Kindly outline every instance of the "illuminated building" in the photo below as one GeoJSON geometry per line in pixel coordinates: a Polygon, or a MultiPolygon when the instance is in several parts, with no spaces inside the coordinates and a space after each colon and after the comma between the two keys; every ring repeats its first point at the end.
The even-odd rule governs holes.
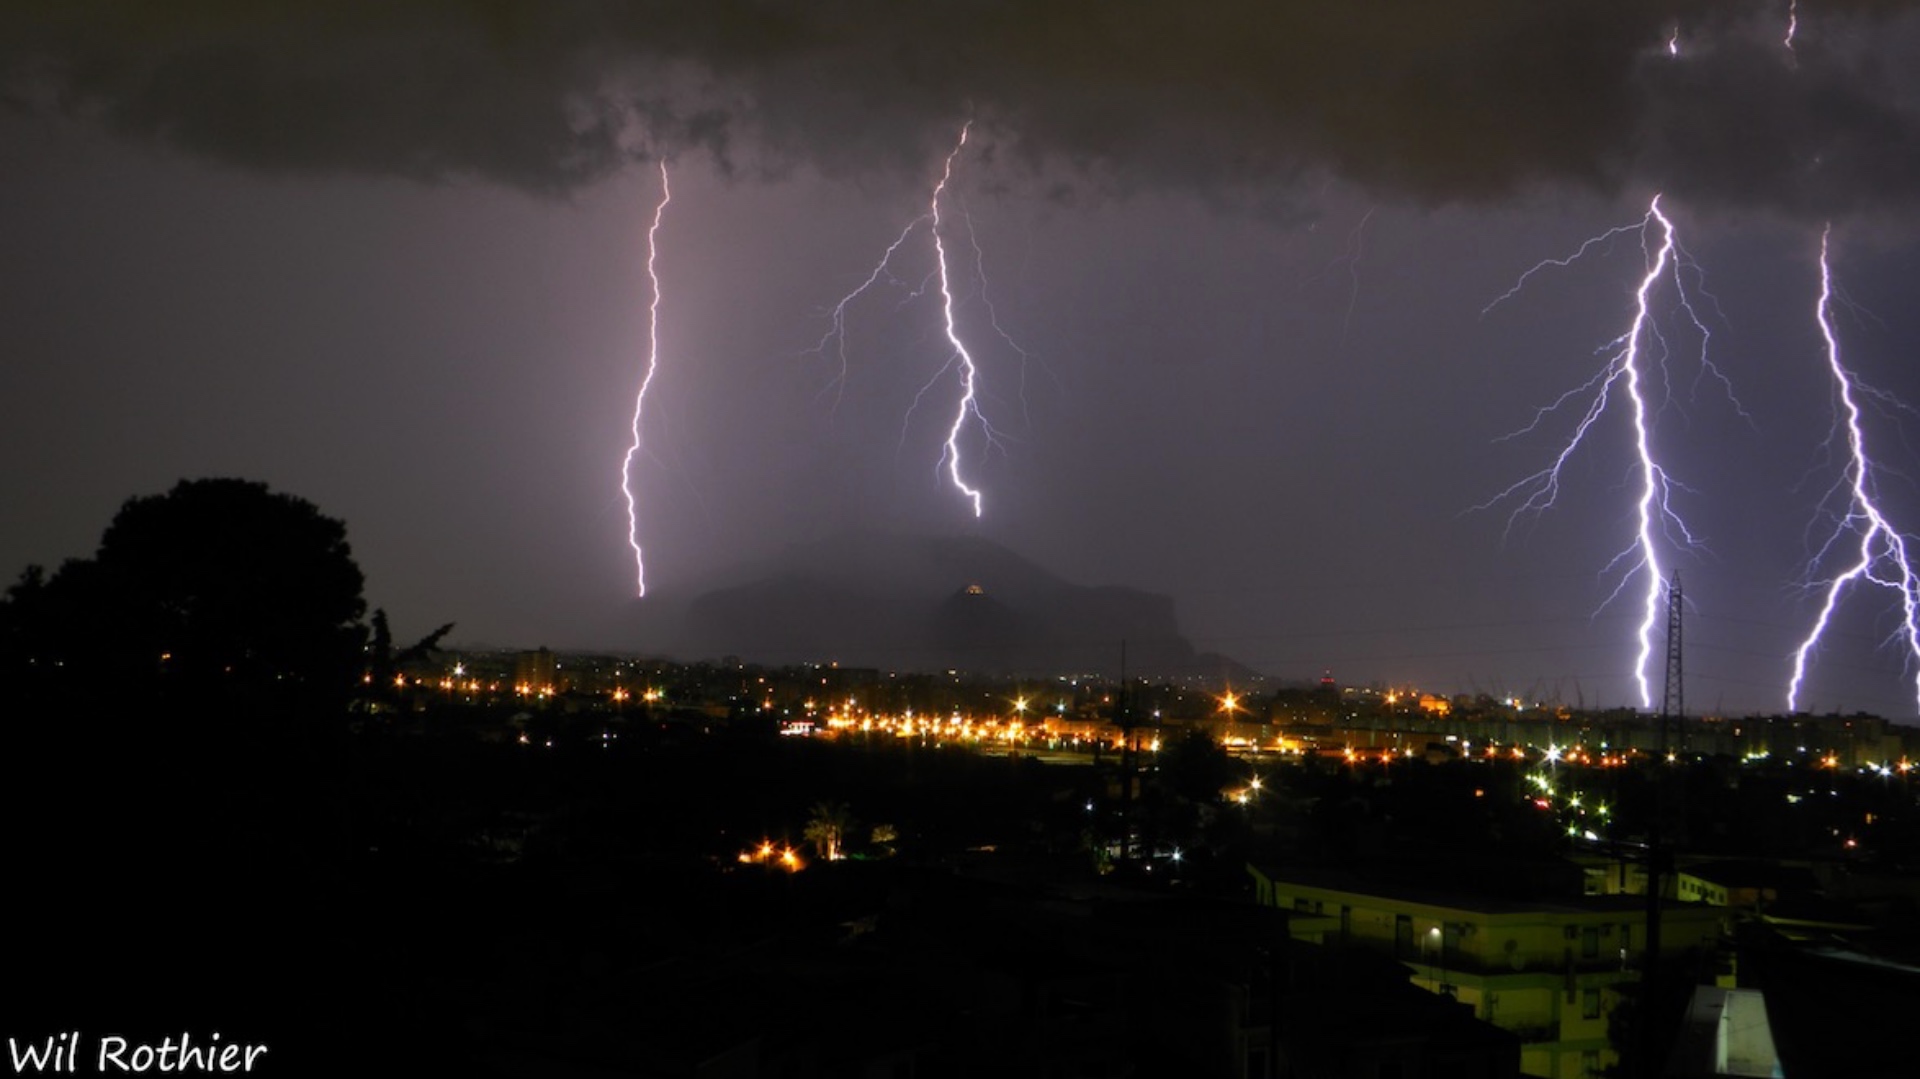
{"type": "Polygon", "coordinates": [[[514,682],[519,691],[525,694],[550,694],[555,691],[558,665],[555,653],[543,647],[534,651],[520,653],[516,656],[514,682]]]}
{"type": "MultiPolygon", "coordinates": [[[[1636,986],[1646,961],[1646,910],[1644,900],[1619,895],[1522,902],[1360,881],[1347,875],[1296,869],[1278,871],[1250,865],[1260,904],[1292,912],[1290,934],[1299,940],[1393,956],[1412,970],[1415,985],[1457,999],[1481,1019],[1520,1036],[1523,1073],[1554,1079],[1591,1079],[1619,1062],[1608,1036],[1608,1014],[1619,1001],[1621,990],[1636,986]]],[[[1662,964],[1706,956],[1720,938],[1726,910],[1697,906],[1662,906],[1660,932],[1662,964]]]]}

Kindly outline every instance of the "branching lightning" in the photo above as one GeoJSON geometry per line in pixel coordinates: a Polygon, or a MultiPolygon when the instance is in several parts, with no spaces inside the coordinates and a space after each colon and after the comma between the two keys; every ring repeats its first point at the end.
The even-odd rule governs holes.
{"type": "Polygon", "coordinates": [[[661,293],[657,268],[658,234],[671,195],[667,165],[663,160],[660,164],[661,193],[647,235],[648,252],[646,265],[650,288],[648,324],[648,346],[644,372],[635,400],[631,424],[632,441],[624,457],[621,471],[622,491],[626,501],[628,520],[628,542],[634,554],[637,595],[643,598],[647,592],[644,554],[639,538],[638,508],[632,482],[632,470],[634,459],[643,447],[642,420],[647,392],[658,368],[658,324],[661,293]]]}
{"type": "MultiPolygon", "coordinates": [[[[1027,388],[1029,367],[1039,359],[1019,344],[1000,324],[997,311],[989,294],[985,269],[985,255],[973,226],[971,215],[965,216],[969,243],[973,252],[974,273],[979,283],[978,298],[987,315],[988,323],[994,332],[1020,359],[1019,399],[1024,425],[1031,427],[1027,388]]],[[[1050,368],[1042,362],[1040,366],[1059,387],[1059,379],[1050,368]]]]}
{"type": "MultiPolygon", "coordinates": [[[[846,321],[850,305],[883,281],[900,283],[891,269],[895,256],[921,226],[927,226],[936,270],[910,294],[917,297],[929,284],[938,285],[942,330],[949,347],[948,358],[916,394],[903,422],[903,433],[915,410],[938,382],[951,371],[958,371],[959,394],[936,467],[969,504],[976,518],[983,514],[983,493],[964,476],[961,442],[970,424],[976,426],[990,446],[998,445],[998,434],[982,413],[979,402],[979,367],[961,335],[956,310],[955,288],[943,226],[942,202],[953,175],[955,163],[967,145],[971,122],[962,126],[958,139],[945,159],[941,175],[931,191],[926,211],[913,219],[900,232],[862,283],[840,299],[831,310],[829,327],[811,351],[825,354],[831,344],[841,367],[835,381],[836,405],[847,380],[846,321]]],[[[992,328],[1026,360],[1029,356],[1002,331],[982,287],[982,296],[992,328]]],[[[968,221],[968,237],[974,248],[977,269],[980,261],[979,247],[968,221]]]]}
{"type": "MultiPolygon", "coordinates": [[[[1830,227],[1822,236],[1820,262],[1821,285],[1815,313],[1825,345],[1827,364],[1840,407],[1835,424],[1836,435],[1844,424],[1847,446],[1846,467],[1825,501],[1844,498],[1846,510],[1836,514],[1836,528],[1810,561],[1809,577],[1818,572],[1818,566],[1850,537],[1858,541],[1853,560],[1845,570],[1824,581],[1810,581],[1809,588],[1825,588],[1826,596],[1813,626],[1794,654],[1787,696],[1788,710],[1798,710],[1808,659],[1824,635],[1844,592],[1861,580],[1898,593],[1903,619],[1889,640],[1903,639],[1913,661],[1920,665],[1920,582],[1907,548],[1909,537],[1892,527],[1876,499],[1873,461],[1867,454],[1860,395],[1886,397],[1865,384],[1843,363],[1831,318],[1833,288],[1829,260],[1830,227]]],[[[1920,703],[1920,666],[1915,667],[1916,700],[1920,703]]]]}
{"type": "Polygon", "coordinates": [[[836,409],[848,378],[849,360],[846,351],[846,311],[851,304],[884,278],[891,278],[890,266],[894,255],[917,228],[929,219],[923,215],[913,219],[887,248],[869,276],[857,287],[839,300],[830,313],[829,328],[811,351],[824,354],[830,341],[834,344],[840,370],[833,383],[836,409]]]}
{"type": "Polygon", "coordinates": [[[1584,443],[1600,419],[1623,394],[1632,429],[1633,467],[1637,488],[1634,539],[1607,564],[1607,572],[1621,571],[1621,578],[1602,606],[1619,597],[1638,576],[1644,586],[1634,671],[1644,708],[1653,705],[1648,669],[1667,588],[1660,557],[1662,539],[1690,549],[1699,545],[1672,505],[1672,494],[1680,487],[1657,458],[1652,442],[1653,411],[1649,393],[1649,362],[1664,368],[1667,344],[1653,316],[1653,296],[1663,280],[1670,280],[1678,308],[1702,338],[1702,366],[1726,384],[1704,356],[1708,331],[1695,312],[1679,271],[1688,261],[1674,230],[1656,195],[1639,223],[1612,228],[1584,242],[1571,256],[1539,262],[1520,276],[1514,286],[1487,306],[1483,314],[1518,293],[1534,275],[1551,267],[1567,267],[1606,241],[1626,233],[1639,233],[1646,269],[1634,294],[1634,312],[1627,330],[1600,348],[1607,356],[1604,366],[1592,378],[1536,411],[1533,420],[1508,438],[1535,431],[1552,414],[1584,397],[1585,407],[1563,447],[1546,467],[1518,481],[1475,509],[1488,509],[1504,501],[1518,500],[1508,520],[1508,530],[1524,515],[1539,513],[1553,506],[1560,493],[1563,469],[1584,443]]]}

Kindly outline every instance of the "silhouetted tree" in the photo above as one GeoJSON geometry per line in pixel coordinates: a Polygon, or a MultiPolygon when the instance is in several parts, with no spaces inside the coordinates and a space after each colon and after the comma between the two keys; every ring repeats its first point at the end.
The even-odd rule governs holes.
{"type": "Polygon", "coordinates": [[[1206,804],[1217,801],[1222,789],[1232,781],[1236,773],[1233,758],[1212,736],[1203,730],[1193,729],[1171,738],[1157,757],[1159,783],[1176,796],[1191,802],[1206,804]]]}
{"type": "Polygon", "coordinates": [[[396,700],[395,676],[409,664],[424,659],[438,648],[440,642],[454,627],[453,623],[444,624],[406,648],[395,648],[385,609],[376,608],[371,618],[371,636],[366,649],[366,675],[367,689],[363,696],[365,700],[396,700]]]}
{"type": "Polygon", "coordinates": [[[363,576],[351,556],[343,525],[304,500],[238,478],[183,481],[163,495],[130,498],[111,521],[93,558],[66,562],[51,578],[31,567],[8,592],[0,620],[7,663],[42,687],[71,696],[104,696],[127,705],[165,703],[196,711],[265,704],[338,705],[362,671],[363,576]]]}
{"type": "Polygon", "coordinates": [[[0,603],[0,675],[4,675],[8,683],[17,687],[33,674],[44,648],[48,615],[47,580],[43,566],[28,565],[15,583],[9,587],[0,603]]]}

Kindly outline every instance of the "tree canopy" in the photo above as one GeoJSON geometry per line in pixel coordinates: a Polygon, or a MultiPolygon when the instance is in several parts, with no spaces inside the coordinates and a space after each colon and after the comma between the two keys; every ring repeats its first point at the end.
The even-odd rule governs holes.
{"type": "Polygon", "coordinates": [[[155,698],[196,710],[271,701],[330,702],[341,699],[358,675],[365,636],[362,574],[352,557],[343,523],[322,514],[312,503],[245,479],[183,480],[165,494],[130,498],[108,524],[94,558],[68,561],[51,577],[30,566],[0,604],[0,642],[8,664],[31,683],[69,693],[111,693],[123,698],[155,698]]]}

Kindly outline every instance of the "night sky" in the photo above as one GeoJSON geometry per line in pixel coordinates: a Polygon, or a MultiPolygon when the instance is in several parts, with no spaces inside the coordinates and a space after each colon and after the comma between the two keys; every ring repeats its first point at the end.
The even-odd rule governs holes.
{"type": "MultiPolygon", "coordinates": [[[[1658,558],[1685,581],[1688,711],[1781,711],[1793,655],[1822,604],[1803,584],[1845,503],[1846,445],[1815,311],[1822,231],[1829,223],[1843,359],[1882,396],[1861,393],[1881,504],[1894,528],[1920,532],[1920,416],[1893,401],[1920,402],[1920,3],[1415,2],[1153,4],[1120,0],[963,3],[170,2],[7,4],[0,23],[0,572],[87,555],[120,502],[195,475],[258,478],[346,521],[369,591],[403,635],[454,620],[456,642],[673,651],[670,633],[637,631],[635,603],[669,605],[791,545],[861,529],[985,537],[1082,584],[1124,584],[1171,595],[1187,636],[1274,676],[1639,706],[1634,670],[1645,583],[1631,554],[1640,481],[1619,385],[1542,513],[1496,496],[1555,461],[1592,391],[1529,423],[1605,370],[1649,265],[1638,227],[1657,193],[1686,247],[1679,279],[1710,336],[1705,345],[1663,282],[1645,338],[1649,434],[1697,548],[1662,530],[1658,558]],[[832,340],[832,311],[919,214],[969,121],[940,209],[960,332],[979,367],[980,408],[998,448],[970,422],[958,441],[985,508],[979,520],[937,467],[957,394],[928,230],[915,228],[832,340]],[[637,602],[620,473],[650,331],[647,244],[665,161],[673,190],[658,233],[659,359],[634,470],[650,595],[637,602]],[[1632,225],[1492,307],[1535,264],[1632,225]]],[[[1896,590],[1849,591],[1798,703],[1813,711],[1917,712],[1896,590]]],[[[1844,570],[1858,540],[1844,540],[1813,578],[1844,570]]]]}

